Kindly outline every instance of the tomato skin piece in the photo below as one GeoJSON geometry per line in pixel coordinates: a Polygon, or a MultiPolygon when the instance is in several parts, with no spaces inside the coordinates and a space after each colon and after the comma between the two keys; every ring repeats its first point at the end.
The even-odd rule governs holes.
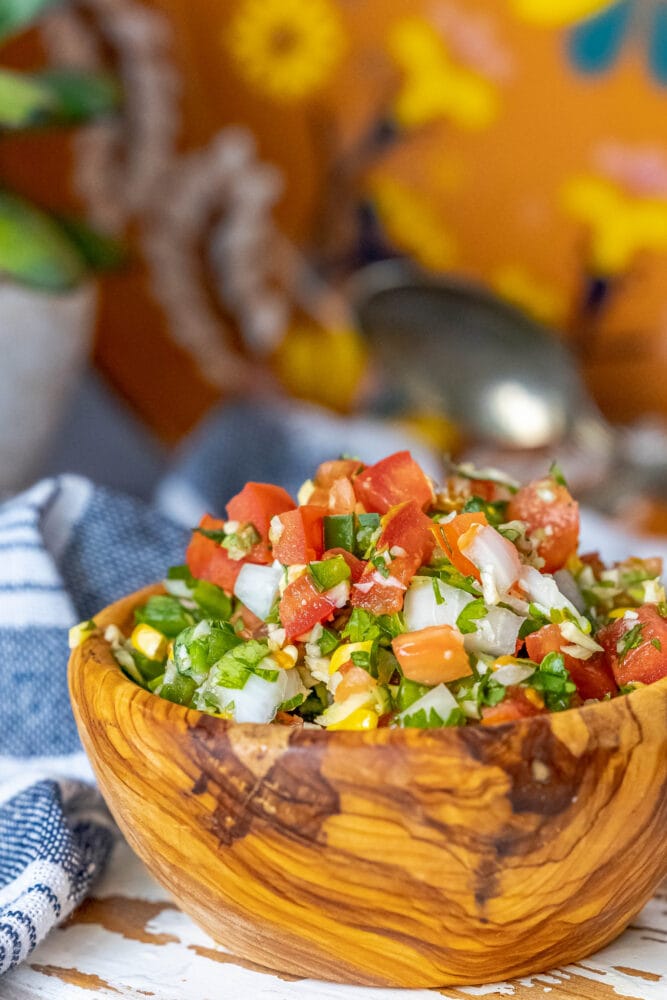
{"type": "Polygon", "coordinates": [[[413,459],[408,450],[396,453],[365,469],[353,478],[353,486],[358,501],[363,504],[367,511],[385,514],[394,506],[409,500],[414,500],[420,508],[424,509],[433,502],[433,491],[430,483],[420,466],[413,459]]]}
{"type": "Polygon", "coordinates": [[[528,635],[525,640],[526,649],[531,660],[539,664],[548,653],[558,652],[562,654],[565,666],[568,671],[580,697],[584,700],[594,699],[601,700],[608,694],[617,694],[618,690],[611,667],[604,653],[595,653],[585,661],[564,653],[562,647],[569,644],[563,637],[557,624],[549,624],[528,635]]]}
{"type": "Polygon", "coordinates": [[[361,472],[366,468],[363,462],[353,459],[339,459],[322,462],[317,470],[313,481],[315,486],[329,489],[338,479],[342,478],[351,479],[355,473],[361,472]]]}
{"type": "Polygon", "coordinates": [[[279,538],[273,545],[273,557],[284,565],[305,564],[320,558],[323,548],[323,518],[327,511],[319,506],[305,505],[278,515],[283,530],[279,538]]]}
{"type": "Polygon", "coordinates": [[[309,573],[305,573],[286,587],[279,604],[279,616],[288,640],[292,640],[309,632],[316,624],[321,623],[332,617],[336,609],[317,589],[309,573]]]}
{"type": "Polygon", "coordinates": [[[325,551],[321,557],[324,560],[340,555],[344,559],[350,570],[351,578],[351,582],[354,583],[360,580],[366,567],[366,562],[358,558],[353,554],[343,548],[335,547],[325,551]]]}
{"type": "Polygon", "coordinates": [[[545,708],[539,708],[529,700],[524,691],[518,687],[508,687],[508,692],[504,700],[495,706],[488,706],[482,709],[482,715],[481,724],[485,726],[499,725],[545,713],[545,708]]]}
{"type": "Polygon", "coordinates": [[[448,522],[441,524],[431,522],[431,531],[443,550],[457,570],[466,576],[473,576],[478,582],[481,578],[480,572],[476,565],[459,550],[459,539],[475,525],[488,526],[488,521],[484,512],[471,512],[458,515],[448,522]]]}
{"type": "Polygon", "coordinates": [[[368,562],[362,576],[358,582],[361,586],[352,588],[351,601],[353,605],[377,614],[390,614],[400,611],[403,606],[405,590],[419,568],[430,559],[435,543],[431,528],[432,523],[415,500],[410,500],[391,509],[381,522],[382,529],[376,547],[378,553],[389,552],[395,547],[404,550],[405,554],[393,556],[387,571],[396,583],[386,582],[372,563],[368,562]]]}
{"type": "Polygon", "coordinates": [[[633,619],[620,618],[603,627],[596,635],[597,641],[604,647],[616,681],[619,687],[634,681],[650,684],[667,676],[667,621],[659,614],[654,605],[644,605],[636,609],[637,618],[633,619]],[[642,626],[640,645],[629,650],[624,654],[618,651],[618,645],[628,631],[638,624],[642,626]],[[661,649],[652,644],[653,639],[660,645],[661,649]]]}
{"type": "Polygon", "coordinates": [[[473,674],[464,645],[463,637],[457,629],[447,625],[438,625],[402,634],[392,639],[392,648],[405,677],[418,683],[434,686],[441,683],[447,683],[473,674]]]}
{"type": "MultiPolygon", "coordinates": [[[[221,587],[226,591],[231,593],[242,566],[246,560],[232,560],[227,551],[216,542],[194,531],[186,551],[186,563],[194,578],[207,580],[221,587]]],[[[199,527],[213,531],[223,530],[224,521],[214,518],[206,513],[202,518],[199,527]]],[[[264,562],[269,562],[261,558],[253,561],[264,562]]]]}
{"type": "Polygon", "coordinates": [[[537,552],[545,561],[543,572],[552,573],[564,566],[569,556],[576,552],[579,536],[579,506],[566,488],[549,476],[524,486],[513,496],[508,505],[507,520],[520,520],[526,524],[528,535],[538,539],[537,552]]]}
{"type": "MultiPolygon", "coordinates": [[[[230,500],[226,508],[229,520],[252,524],[261,537],[261,546],[267,563],[271,557],[268,540],[269,529],[271,520],[274,516],[295,508],[295,503],[286,491],[281,487],[266,483],[248,482],[239,493],[230,500]]],[[[260,561],[255,558],[254,549],[251,561],[260,561]]]]}

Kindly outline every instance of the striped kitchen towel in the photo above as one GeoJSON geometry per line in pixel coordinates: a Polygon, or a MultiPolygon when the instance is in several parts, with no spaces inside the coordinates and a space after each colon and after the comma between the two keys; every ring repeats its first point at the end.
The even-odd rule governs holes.
{"type": "Polygon", "coordinates": [[[22,961],[55,923],[65,918],[79,903],[106,862],[115,835],[114,826],[95,787],[76,732],[67,691],[68,628],[122,595],[162,577],[165,566],[181,560],[187,533],[140,502],[97,487],[77,476],[65,476],[43,481],[0,507],[0,975],[22,961]]]}

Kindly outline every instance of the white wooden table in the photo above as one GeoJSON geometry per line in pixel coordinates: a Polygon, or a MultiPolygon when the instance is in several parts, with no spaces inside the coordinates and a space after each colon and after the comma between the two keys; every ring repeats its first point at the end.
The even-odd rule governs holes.
{"type": "Polygon", "coordinates": [[[226,952],[182,914],[122,841],[116,848],[108,872],[95,891],[64,926],[54,931],[23,966],[0,980],[0,1000],[90,1000],[94,997],[134,1000],[316,1000],[429,1000],[436,995],[454,1000],[512,998],[519,1000],[667,1000],[667,882],[617,943],[583,962],[539,976],[488,986],[409,991],[340,986],[269,973],[226,952]]]}

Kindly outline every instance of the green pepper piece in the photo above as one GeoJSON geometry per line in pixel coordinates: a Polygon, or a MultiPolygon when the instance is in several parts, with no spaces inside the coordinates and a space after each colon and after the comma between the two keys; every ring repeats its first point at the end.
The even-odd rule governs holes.
{"type": "Polygon", "coordinates": [[[323,591],[329,590],[350,577],[350,569],[345,560],[340,554],[331,558],[322,561],[312,562],[308,565],[313,578],[318,588],[323,591]]]}
{"type": "Polygon", "coordinates": [[[354,520],[354,514],[344,514],[342,515],[328,515],[324,517],[324,539],[325,549],[342,548],[350,552],[354,552],[355,543],[354,520]]]}

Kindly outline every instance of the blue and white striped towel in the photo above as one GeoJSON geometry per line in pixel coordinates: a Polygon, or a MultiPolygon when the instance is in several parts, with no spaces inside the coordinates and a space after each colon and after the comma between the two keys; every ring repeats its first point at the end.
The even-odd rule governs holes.
{"type": "Polygon", "coordinates": [[[123,594],[161,577],[167,564],[181,560],[187,533],[140,502],[94,486],[80,477],[66,476],[41,482],[26,493],[0,505],[0,975],[23,960],[54,924],[66,917],[82,899],[106,862],[115,835],[114,826],[95,787],[79,742],[69,704],[66,676],[68,627],[90,616],[123,594]]]}

